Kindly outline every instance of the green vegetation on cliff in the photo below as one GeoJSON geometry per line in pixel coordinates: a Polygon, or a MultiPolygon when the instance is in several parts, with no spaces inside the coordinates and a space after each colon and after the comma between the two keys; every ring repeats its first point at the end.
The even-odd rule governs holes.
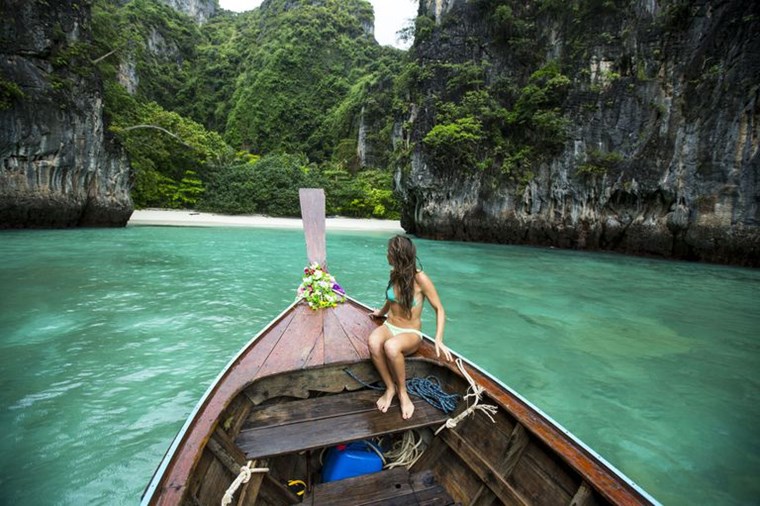
{"type": "Polygon", "coordinates": [[[93,6],[94,46],[91,52],[104,79],[106,110],[111,132],[124,143],[135,171],[133,197],[137,206],[194,207],[214,211],[297,216],[297,194],[288,189],[304,185],[325,185],[330,213],[391,218],[399,216],[387,161],[391,160],[394,93],[393,79],[402,62],[403,52],[378,46],[371,34],[373,8],[364,0],[328,0],[323,2],[271,0],[261,8],[237,15],[223,11],[200,27],[188,17],[155,0],[134,0],[122,6],[109,0],[96,0],[93,6]]]}

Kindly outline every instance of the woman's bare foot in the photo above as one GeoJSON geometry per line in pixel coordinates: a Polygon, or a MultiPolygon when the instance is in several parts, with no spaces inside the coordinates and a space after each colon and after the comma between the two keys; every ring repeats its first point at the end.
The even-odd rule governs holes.
{"type": "Polygon", "coordinates": [[[407,419],[411,418],[415,409],[412,401],[406,392],[399,393],[399,398],[401,409],[402,418],[407,419]]]}
{"type": "Polygon", "coordinates": [[[396,392],[395,393],[395,388],[392,387],[387,389],[383,395],[378,399],[376,403],[377,407],[381,412],[385,413],[391,405],[396,392]]]}

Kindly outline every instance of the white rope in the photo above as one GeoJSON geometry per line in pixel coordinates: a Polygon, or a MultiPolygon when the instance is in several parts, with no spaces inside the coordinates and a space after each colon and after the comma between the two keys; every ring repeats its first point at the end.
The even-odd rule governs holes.
{"type": "Polygon", "coordinates": [[[221,501],[221,506],[227,506],[231,504],[234,495],[240,485],[246,483],[250,480],[252,473],[263,472],[269,472],[269,468],[257,468],[253,467],[254,461],[248,461],[248,463],[240,468],[240,472],[224,494],[221,501]]]}
{"type": "Polygon", "coordinates": [[[413,430],[408,430],[403,434],[403,438],[395,443],[392,449],[385,453],[385,457],[390,462],[383,467],[386,469],[393,469],[394,467],[405,466],[408,470],[419,458],[423,452],[424,448],[420,448],[423,443],[422,436],[417,441],[416,437],[417,433],[413,430]]]}
{"type": "Polygon", "coordinates": [[[464,398],[468,403],[468,408],[454,418],[450,418],[436,430],[435,435],[436,435],[445,428],[453,429],[462,419],[480,409],[494,424],[495,421],[492,415],[496,413],[498,408],[495,405],[479,404],[482,394],[485,390],[482,386],[478,385],[468,373],[465,369],[461,358],[457,358],[456,363],[457,367],[470,384],[468,391],[464,398]],[[468,397],[474,397],[474,403],[469,405],[468,397]]]}

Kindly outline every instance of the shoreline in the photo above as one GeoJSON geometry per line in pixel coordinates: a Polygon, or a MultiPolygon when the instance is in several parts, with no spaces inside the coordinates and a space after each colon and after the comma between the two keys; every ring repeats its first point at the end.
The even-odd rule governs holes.
{"type": "MultiPolygon", "coordinates": [[[[303,229],[302,218],[289,218],[271,217],[260,215],[226,215],[201,212],[190,210],[156,209],[141,209],[133,212],[126,226],[179,226],[202,227],[243,227],[260,228],[303,229]]],[[[405,233],[398,220],[361,219],[337,217],[326,217],[326,230],[369,231],[384,231],[402,234],[405,233]]]]}

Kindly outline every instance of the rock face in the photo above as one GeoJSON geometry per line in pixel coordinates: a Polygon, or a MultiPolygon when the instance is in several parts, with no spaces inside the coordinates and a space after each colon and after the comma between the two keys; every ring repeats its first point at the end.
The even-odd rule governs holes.
{"type": "Polygon", "coordinates": [[[0,82],[5,90],[14,89],[14,93],[0,104],[0,228],[95,226],[125,226],[134,208],[130,196],[130,167],[122,150],[108,137],[103,120],[102,84],[92,69],[83,66],[90,60],[80,52],[89,39],[90,8],[83,2],[30,2],[19,0],[1,0],[0,9],[3,21],[0,31],[0,82]]]}
{"type": "Polygon", "coordinates": [[[202,24],[206,22],[215,14],[217,1],[213,0],[159,0],[163,3],[178,11],[186,14],[195,19],[197,23],[202,24]]]}
{"type": "MultiPolygon", "coordinates": [[[[398,171],[397,180],[402,199],[402,226],[409,232],[426,237],[598,250],[745,265],[760,266],[760,36],[760,2],[698,0],[694,1],[580,2],[599,6],[595,12],[582,12],[574,2],[552,2],[559,13],[537,7],[544,2],[492,2],[488,0],[421,0],[421,10],[428,18],[411,52],[418,66],[429,73],[419,81],[409,134],[414,146],[407,166],[398,171]],[[508,111],[504,116],[513,120],[504,130],[506,141],[479,158],[481,166],[475,167],[436,158],[425,137],[442,119],[442,96],[452,103],[462,103],[451,91],[455,74],[436,73],[442,64],[462,64],[469,61],[484,64],[484,88],[508,111]],[[546,98],[531,87],[531,74],[554,60],[570,82],[548,113],[561,115],[566,136],[552,139],[554,148],[536,142],[529,148],[539,154],[516,168],[509,162],[517,157],[513,131],[524,126],[514,115],[525,97],[546,98]]],[[[534,116],[534,123],[555,115],[534,116]]]]}

